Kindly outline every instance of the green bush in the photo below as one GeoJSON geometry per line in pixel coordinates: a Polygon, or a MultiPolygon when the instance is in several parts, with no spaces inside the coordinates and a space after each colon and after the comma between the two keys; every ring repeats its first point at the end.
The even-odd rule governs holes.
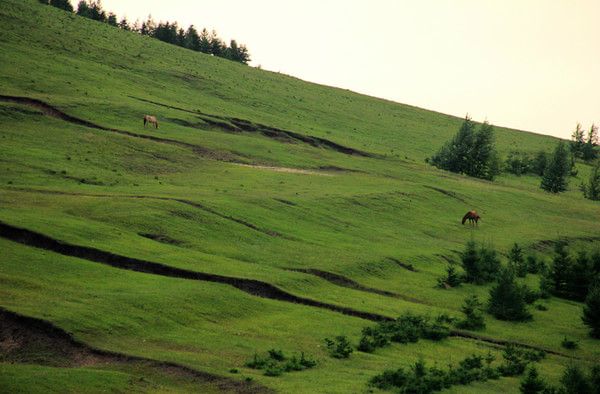
{"type": "Polygon", "coordinates": [[[325,342],[331,356],[335,358],[349,358],[354,349],[353,348],[346,336],[338,336],[333,339],[325,338],[325,342]]]}
{"type": "Polygon", "coordinates": [[[576,341],[569,339],[566,337],[565,336],[561,342],[561,346],[566,349],[574,349],[578,348],[578,344],[576,341]]]}

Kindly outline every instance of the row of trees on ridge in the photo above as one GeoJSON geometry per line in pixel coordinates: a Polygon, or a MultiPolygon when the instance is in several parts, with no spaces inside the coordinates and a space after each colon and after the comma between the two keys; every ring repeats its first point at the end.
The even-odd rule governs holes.
{"type": "Polygon", "coordinates": [[[104,10],[100,0],[80,0],[75,11],[69,0],[38,0],[42,3],[50,5],[81,16],[108,24],[124,30],[137,32],[142,35],[149,36],[168,43],[196,51],[228,59],[240,63],[247,64],[250,60],[250,55],[246,46],[237,43],[233,38],[228,45],[218,36],[215,30],[209,31],[205,28],[199,31],[192,25],[185,29],[179,26],[177,22],[162,22],[156,23],[150,15],[144,23],[137,21],[131,25],[124,16],[119,22],[116,14],[104,10]]]}

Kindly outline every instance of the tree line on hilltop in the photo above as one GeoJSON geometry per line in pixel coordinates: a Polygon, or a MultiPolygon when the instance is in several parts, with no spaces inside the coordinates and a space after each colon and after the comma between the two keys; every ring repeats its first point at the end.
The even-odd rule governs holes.
{"type": "Polygon", "coordinates": [[[251,59],[247,46],[238,43],[233,38],[228,45],[218,36],[215,30],[209,32],[205,27],[199,32],[192,24],[186,29],[179,26],[178,22],[155,22],[150,15],[147,20],[142,22],[137,21],[132,24],[124,17],[119,21],[115,13],[104,11],[100,0],[80,0],[76,11],[69,0],[38,0],[41,2],[87,18],[105,23],[123,30],[136,32],[159,40],[195,51],[213,55],[244,64],[248,64],[251,59]]]}
{"type": "Polygon", "coordinates": [[[577,124],[569,146],[560,140],[552,153],[541,151],[534,155],[524,152],[514,151],[509,153],[505,161],[501,161],[496,150],[493,126],[486,121],[478,128],[468,115],[455,136],[443,146],[439,151],[426,161],[438,168],[482,179],[492,180],[503,171],[517,175],[530,174],[542,177],[540,187],[545,190],[554,193],[566,191],[569,177],[577,175],[576,160],[583,161],[594,165],[588,183],[581,183],[580,188],[586,198],[593,200],[600,200],[600,166],[599,153],[597,147],[599,143],[598,126],[592,125],[586,136],[581,125],[577,124]]]}

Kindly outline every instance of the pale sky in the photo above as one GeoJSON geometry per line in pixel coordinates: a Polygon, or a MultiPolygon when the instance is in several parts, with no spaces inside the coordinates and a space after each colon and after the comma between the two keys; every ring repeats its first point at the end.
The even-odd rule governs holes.
{"type": "Polygon", "coordinates": [[[251,65],[291,75],[309,81],[337,87],[462,117],[468,112],[476,121],[488,120],[493,124],[569,138],[578,121],[588,130],[592,123],[600,124],[600,0],[312,0],[292,1],[270,0],[195,0],[102,0],[104,9],[115,12],[119,18],[125,15],[131,23],[137,18],[144,21],[150,13],[156,21],[177,21],[186,28],[189,24],[215,30],[227,42],[232,38],[248,46],[252,59],[251,65]]]}

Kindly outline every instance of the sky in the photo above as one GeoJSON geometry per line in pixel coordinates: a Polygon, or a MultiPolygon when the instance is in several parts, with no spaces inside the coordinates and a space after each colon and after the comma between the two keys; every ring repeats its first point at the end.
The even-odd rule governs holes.
{"type": "Polygon", "coordinates": [[[600,126],[600,0],[293,0],[289,1],[273,0],[194,0],[102,0],[104,9],[126,17],[132,22],[136,19],[145,20],[150,13],[155,21],[178,21],[180,25],[214,29],[227,41],[232,38],[247,45],[252,58],[250,65],[294,76],[304,80],[341,88],[462,117],[467,113],[476,121],[488,120],[492,124],[568,138],[579,121],[586,130],[594,123],[600,126]]]}

